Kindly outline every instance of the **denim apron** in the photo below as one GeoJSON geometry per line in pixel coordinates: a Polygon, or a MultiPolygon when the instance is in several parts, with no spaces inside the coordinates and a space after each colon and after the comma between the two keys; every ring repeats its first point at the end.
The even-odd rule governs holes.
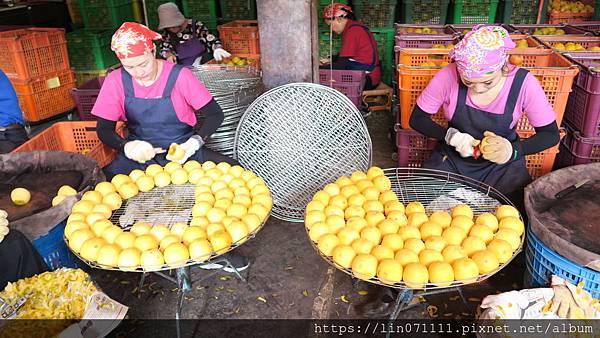
{"type": "MultiPolygon", "coordinates": [[[[505,195],[521,189],[531,181],[524,157],[517,158],[501,165],[486,160],[481,157],[477,159],[470,157],[464,158],[452,147],[443,142],[439,142],[432,155],[423,165],[424,168],[441,170],[460,174],[485,183],[497,189],[505,195]]],[[[484,131],[490,131],[513,142],[519,138],[515,127],[509,127],[513,120],[513,113],[522,86],[528,71],[524,69],[518,69],[510,89],[503,114],[496,114],[477,109],[466,105],[466,100],[468,89],[463,83],[459,81],[459,88],[458,99],[455,112],[448,125],[457,129],[461,132],[470,134],[476,139],[482,140],[484,131]]]]}
{"type": "Polygon", "coordinates": [[[185,42],[177,44],[175,47],[177,54],[178,59],[178,63],[184,66],[189,66],[193,65],[195,61],[198,57],[202,56],[206,49],[205,45],[198,39],[196,29],[195,21],[192,21],[192,38],[185,42]]]}

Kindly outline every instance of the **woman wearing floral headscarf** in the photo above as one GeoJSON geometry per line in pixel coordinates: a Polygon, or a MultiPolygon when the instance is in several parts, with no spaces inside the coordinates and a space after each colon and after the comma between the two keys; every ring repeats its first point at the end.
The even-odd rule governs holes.
{"type": "Polygon", "coordinates": [[[519,192],[531,179],[525,164],[525,156],[539,152],[558,144],[559,134],[555,113],[537,79],[526,70],[508,63],[508,51],[516,46],[506,30],[498,26],[477,26],[460,41],[451,53],[454,62],[440,70],[419,97],[410,121],[411,128],[441,141],[431,157],[424,163],[424,167],[457,173],[487,183],[505,194],[519,192]],[[532,137],[521,141],[516,131],[516,125],[524,112],[529,121],[537,133],[532,137]],[[442,107],[450,128],[445,128],[432,121],[431,116],[438,112],[442,107]],[[479,146],[484,137],[485,142],[479,146]]]}
{"type": "MultiPolygon", "coordinates": [[[[236,163],[233,159],[203,147],[205,140],[221,125],[225,114],[205,87],[188,68],[155,58],[155,49],[153,41],[162,38],[159,34],[138,23],[126,22],[112,35],[111,48],[120,60],[122,68],[112,72],[106,77],[92,111],[97,118],[97,132],[100,140],[109,147],[119,150],[116,159],[103,170],[109,180],[116,174],[128,174],[135,169],[145,170],[151,163],[163,166],[171,160],[183,164],[188,160],[236,163]],[[184,151],[184,156],[174,159],[166,151],[172,143],[179,144],[184,151]],[[129,134],[123,139],[114,129],[118,120],[125,121],[129,134]],[[204,118],[203,124],[198,122],[195,114],[202,114],[204,118]]],[[[230,254],[228,260],[239,271],[247,268],[249,264],[245,257],[230,254]]],[[[233,271],[229,266],[225,267],[221,264],[209,263],[201,266],[206,269],[223,268],[227,271],[233,271]]]]}

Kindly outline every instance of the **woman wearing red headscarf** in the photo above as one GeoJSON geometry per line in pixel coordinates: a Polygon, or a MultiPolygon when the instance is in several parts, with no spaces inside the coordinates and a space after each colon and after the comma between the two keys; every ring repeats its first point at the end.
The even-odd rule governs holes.
{"type": "Polygon", "coordinates": [[[338,55],[334,56],[332,65],[327,65],[329,60],[322,60],[322,68],[327,68],[353,70],[362,70],[367,72],[367,79],[364,90],[369,90],[374,89],[381,82],[382,72],[378,51],[377,44],[372,34],[366,26],[359,22],[355,21],[354,15],[351,8],[343,4],[336,3],[328,5],[325,9],[323,14],[325,21],[331,28],[334,33],[342,35],[342,45],[338,55]]]}
{"type": "MultiPolygon", "coordinates": [[[[105,80],[91,113],[98,118],[97,131],[100,140],[108,146],[118,150],[117,158],[103,170],[109,180],[116,174],[128,174],[135,169],[144,170],[149,164],[158,164],[162,166],[172,160],[181,164],[188,160],[236,163],[233,159],[202,147],[205,141],[221,124],[224,118],[223,111],[205,87],[188,68],[155,58],[155,49],[153,41],[160,39],[161,35],[138,23],[126,22],[112,36],[111,48],[117,55],[123,67],[110,73],[105,80]],[[184,157],[174,160],[165,151],[173,143],[179,144],[185,151],[184,157]],[[129,134],[123,139],[115,130],[118,120],[125,121],[129,134]],[[204,117],[203,123],[198,123],[196,115],[201,113],[204,117]]],[[[245,257],[230,255],[229,260],[239,271],[248,267],[248,261],[245,257]]],[[[221,264],[207,264],[203,268],[222,268],[221,264]]]]}

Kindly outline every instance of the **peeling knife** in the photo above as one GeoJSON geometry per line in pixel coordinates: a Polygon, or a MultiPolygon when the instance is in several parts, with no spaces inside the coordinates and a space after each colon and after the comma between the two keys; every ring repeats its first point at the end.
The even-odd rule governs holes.
{"type": "Polygon", "coordinates": [[[579,188],[591,180],[589,179],[585,179],[568,187],[562,190],[555,194],[555,199],[560,199],[564,197],[579,188]]]}

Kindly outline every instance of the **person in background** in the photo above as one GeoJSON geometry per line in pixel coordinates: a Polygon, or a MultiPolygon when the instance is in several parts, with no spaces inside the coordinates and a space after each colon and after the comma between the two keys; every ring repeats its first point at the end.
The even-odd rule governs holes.
{"type": "MultiPolygon", "coordinates": [[[[118,150],[116,159],[103,170],[109,180],[117,174],[128,174],[134,169],[145,170],[149,164],[165,165],[172,160],[181,164],[188,160],[222,162],[226,162],[234,165],[239,164],[233,159],[203,147],[206,139],[217,130],[225,117],[222,109],[205,87],[188,68],[155,58],[155,46],[153,42],[161,38],[159,34],[140,24],[133,22],[126,22],[112,35],[111,48],[120,60],[122,67],[110,73],[105,80],[91,113],[97,117],[97,133],[100,140],[108,146],[118,150]],[[186,151],[182,158],[174,160],[166,151],[172,143],[178,144],[186,151]],[[128,131],[127,139],[122,137],[116,132],[116,124],[118,120],[125,121],[128,131]],[[196,114],[205,116],[203,123],[198,123],[196,114]]],[[[246,269],[249,265],[248,258],[230,253],[227,258],[238,271],[246,269]]],[[[209,263],[200,266],[206,269],[224,268],[223,264],[209,263]]],[[[225,266],[224,271],[234,271],[225,266]]]]}
{"type": "Polygon", "coordinates": [[[24,121],[16,93],[11,83],[5,74],[0,68],[0,153],[9,153],[16,148],[28,140],[27,134],[24,128],[24,121]]]}
{"type": "Polygon", "coordinates": [[[323,14],[326,25],[329,25],[334,33],[342,35],[342,44],[338,55],[333,57],[333,61],[330,66],[330,60],[321,60],[321,68],[330,69],[361,70],[366,71],[367,75],[364,90],[371,90],[377,87],[381,81],[382,77],[382,72],[377,43],[372,34],[366,26],[355,20],[351,7],[343,4],[336,3],[326,6],[323,14]]]}
{"type": "Polygon", "coordinates": [[[221,43],[208,29],[202,22],[185,18],[178,8],[176,4],[170,2],[158,6],[159,24],[158,30],[163,30],[160,51],[160,56],[171,62],[180,64],[186,66],[197,66],[205,63],[213,59],[220,61],[224,58],[228,58],[232,55],[224,50],[221,43]]]}

